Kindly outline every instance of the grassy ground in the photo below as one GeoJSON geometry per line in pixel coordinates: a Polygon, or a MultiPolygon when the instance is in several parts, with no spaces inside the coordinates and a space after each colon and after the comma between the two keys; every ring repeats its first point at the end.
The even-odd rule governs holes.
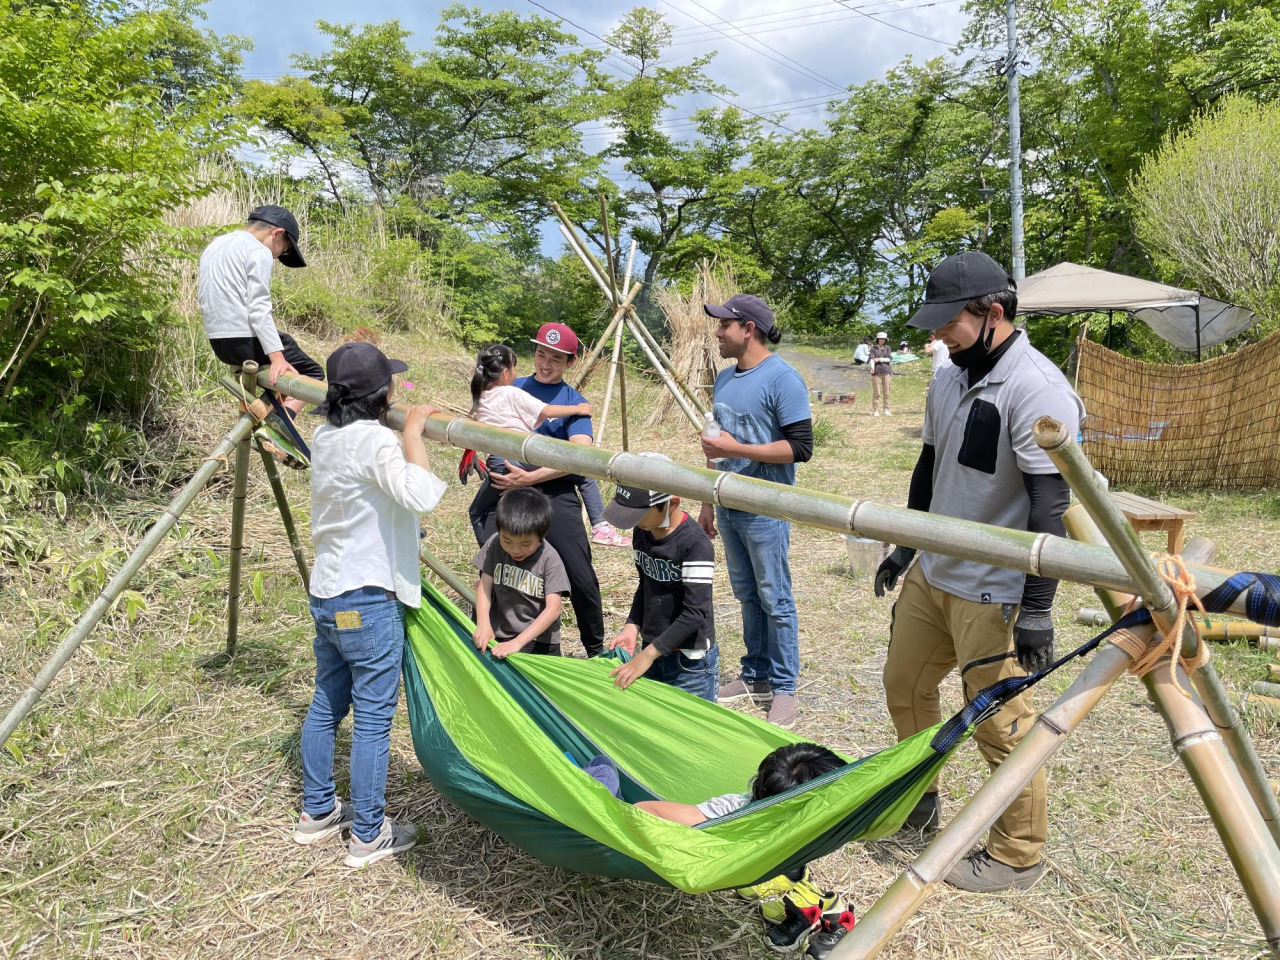
{"type": "MultiPolygon", "coordinates": [[[[417,851],[354,876],[341,866],[338,843],[299,848],[287,838],[299,804],[298,732],[311,692],[308,610],[265,481],[255,464],[251,491],[241,654],[230,666],[215,656],[223,641],[230,478],[225,474],[201,497],[134,584],[136,595],[98,628],[0,758],[0,955],[28,957],[697,957],[730,960],[766,956],[756,916],[730,895],[687,896],[673,891],[544,868],[441,801],[417,767],[403,710],[396,717],[388,792],[390,811],[419,823],[426,841],[417,851]]],[[[982,899],[945,891],[932,898],[885,953],[891,957],[1248,957],[1264,954],[1256,922],[1196,794],[1136,681],[1126,678],[1051,762],[1050,874],[1031,892],[982,899]]],[[[892,741],[879,678],[888,630],[889,603],[874,598],[868,579],[850,578],[840,537],[796,527],[792,553],[803,653],[801,734],[853,755],[872,751],[892,741]]],[[[120,561],[168,499],[157,493],[122,499],[108,510],[46,524],[52,553],[28,572],[4,569],[0,592],[0,700],[11,702],[120,561]]],[[[902,504],[919,441],[925,372],[921,363],[894,380],[895,418],[871,419],[865,385],[855,405],[825,407],[815,459],[800,468],[800,484],[902,504]]],[[[1280,570],[1280,527],[1271,498],[1199,494],[1169,497],[1197,511],[1188,531],[1217,540],[1223,565],[1280,570]]],[[[864,911],[921,847],[912,841],[853,845],[814,864],[815,875],[864,911]]],[[[433,447],[438,472],[455,486],[427,527],[432,548],[458,568],[474,550],[464,514],[473,488],[456,489],[456,451],[433,447]]],[[[411,358],[416,393],[462,404],[470,361],[392,341],[388,351],[411,358]]],[[[621,626],[634,580],[625,550],[597,553],[609,626],[621,626]]],[[[209,449],[234,418],[231,405],[211,393],[184,416],[185,447],[209,449]]],[[[687,424],[672,422],[656,430],[634,427],[631,444],[696,463],[697,445],[687,424]]],[[[983,781],[977,751],[966,747],[947,768],[944,811],[950,815],[983,781]]],[[[1235,691],[1264,676],[1266,658],[1243,647],[1215,648],[1219,669],[1235,691]]],[[[727,673],[742,651],[737,613],[722,568],[717,573],[717,613],[727,673]]],[[[1083,588],[1064,584],[1058,607],[1059,643],[1075,645],[1087,635],[1070,614],[1093,597],[1083,588]]],[[[1266,718],[1250,718],[1251,729],[1268,769],[1279,766],[1277,728],[1266,718]]],[[[285,477],[304,529],[307,499],[305,476],[285,477]]],[[[1037,702],[1046,705],[1076,672],[1071,668],[1040,686],[1037,702]]],[[[657,390],[631,378],[633,408],[641,414],[657,390]]]]}

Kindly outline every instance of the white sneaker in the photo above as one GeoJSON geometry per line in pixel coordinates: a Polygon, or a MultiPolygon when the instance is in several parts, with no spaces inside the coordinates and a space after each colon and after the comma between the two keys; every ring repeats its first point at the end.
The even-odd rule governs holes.
{"type": "Polygon", "coordinates": [[[390,817],[384,817],[379,833],[373,840],[367,842],[359,839],[353,832],[349,842],[348,854],[344,862],[347,867],[362,868],[383,858],[412,848],[417,842],[417,828],[411,825],[400,825],[393,822],[390,817]]]}
{"type": "Polygon", "coordinates": [[[892,416],[892,412],[886,409],[883,414],[887,417],[892,416]]]}
{"type": "Polygon", "coordinates": [[[293,834],[294,841],[302,845],[309,845],[321,841],[350,827],[353,819],[353,811],[350,805],[335,797],[333,810],[327,816],[315,818],[303,811],[293,834]]]}
{"type": "Polygon", "coordinates": [[[873,410],[872,416],[874,417],[878,417],[880,415],[878,410],[873,410]]]}

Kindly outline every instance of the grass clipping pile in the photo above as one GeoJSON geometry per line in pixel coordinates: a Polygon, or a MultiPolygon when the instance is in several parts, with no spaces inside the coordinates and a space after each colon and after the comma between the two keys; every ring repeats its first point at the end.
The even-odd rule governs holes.
{"type": "MultiPolygon", "coordinates": [[[[711,386],[722,364],[714,332],[715,324],[706,314],[703,308],[704,303],[722,304],[739,291],[732,268],[704,261],[696,273],[690,292],[686,295],[676,288],[660,288],[654,291],[654,300],[664,313],[670,334],[669,354],[676,376],[700,394],[709,409],[711,405],[711,386]]],[[[666,392],[651,412],[646,424],[653,426],[672,416],[681,416],[674,397],[666,392]]]]}

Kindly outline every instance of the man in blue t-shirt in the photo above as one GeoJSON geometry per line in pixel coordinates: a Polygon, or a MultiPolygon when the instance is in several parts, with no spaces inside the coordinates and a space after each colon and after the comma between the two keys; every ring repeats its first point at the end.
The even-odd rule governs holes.
{"type": "MultiPolygon", "coordinates": [[[[795,483],[796,463],[809,461],[813,448],[812,418],[806,385],[796,370],[768,349],[782,338],[770,309],[756,296],[738,294],[722,305],[704,304],[705,313],[719,321],[716,333],[721,357],[737,361],[720,372],[713,387],[714,416],[722,431],[719,437],[701,440],[711,468],[790,485],[795,483]]],[[[798,622],[788,561],[790,522],[706,503],[698,521],[711,538],[721,532],[731,586],[742,607],[745,653],[740,678],[720,687],[718,701],[731,702],[749,697],[758,703],[768,703],[768,720],[787,730],[794,725],[798,712],[796,693],[799,670],[798,622]]]]}
{"type": "MultiPolygon", "coordinates": [[[[507,473],[492,473],[473,500],[469,513],[478,542],[484,544],[496,531],[494,511],[499,494],[515,487],[531,486],[546,494],[553,504],[553,522],[545,540],[560,554],[571,584],[570,599],[579,628],[580,638],[589,657],[602,653],[604,642],[603,606],[598,580],[592,564],[591,546],[584,527],[576,477],[550,468],[530,468],[507,460],[507,473]]],[[[587,402],[581,394],[563,380],[564,373],[576,360],[579,340],[573,330],[563,323],[544,323],[534,339],[534,375],[516,379],[513,383],[545,404],[572,405],[587,402]]],[[[591,417],[579,416],[545,421],[535,432],[558,439],[591,445],[593,441],[591,417]]]]}

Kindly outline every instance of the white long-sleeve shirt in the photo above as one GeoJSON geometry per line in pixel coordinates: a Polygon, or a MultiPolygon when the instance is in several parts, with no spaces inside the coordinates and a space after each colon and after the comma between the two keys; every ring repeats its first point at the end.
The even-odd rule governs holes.
{"type": "Polygon", "coordinates": [[[418,516],[432,511],[443,497],[447,484],[431,472],[407,461],[397,433],[373,420],[361,420],[340,428],[323,423],[315,432],[312,443],[311,477],[312,527],[315,561],[310,583],[310,594],[318,598],[330,598],[360,587],[370,586],[393,590],[401,602],[416,609],[421,601],[418,516]]]}
{"type": "Polygon", "coordinates": [[[206,336],[211,339],[255,337],[267,354],[283,350],[273,317],[270,286],[273,258],[268,248],[246,230],[242,229],[216,238],[208,245],[200,257],[198,273],[198,295],[206,336]]]}

